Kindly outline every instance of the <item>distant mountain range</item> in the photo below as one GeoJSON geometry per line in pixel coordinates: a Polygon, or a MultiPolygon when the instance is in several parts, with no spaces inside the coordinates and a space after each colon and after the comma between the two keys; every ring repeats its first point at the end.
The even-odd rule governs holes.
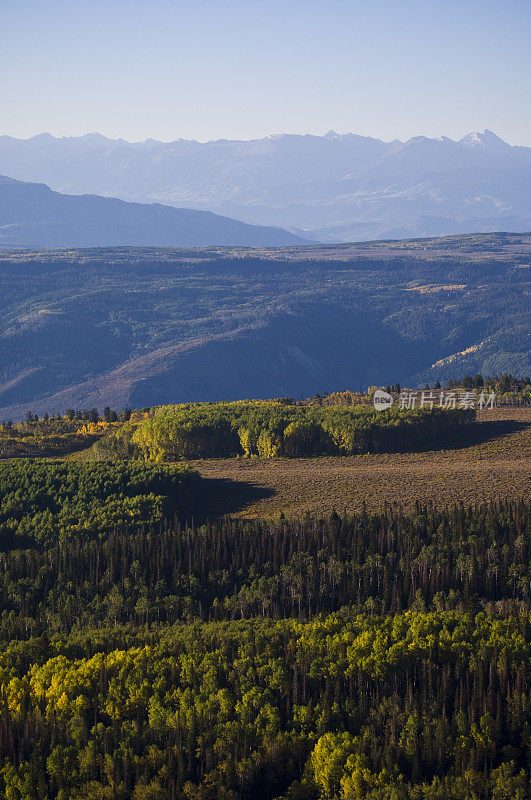
{"type": "Polygon", "coordinates": [[[71,195],[57,193],[44,184],[27,183],[0,175],[0,247],[104,247],[123,246],[192,247],[209,245],[244,246],[282,246],[300,244],[306,241],[297,236],[278,228],[251,225],[205,211],[173,208],[156,203],[144,204],[93,195],[71,195]]]}
{"type": "Polygon", "coordinates": [[[26,140],[0,136],[0,172],[25,181],[44,181],[55,190],[77,194],[92,193],[134,201],[213,211],[252,224],[280,226],[326,242],[441,235],[498,230],[513,231],[531,229],[531,148],[508,145],[492,132],[484,131],[460,139],[415,137],[406,142],[387,142],[354,134],[280,135],[249,141],[218,140],[205,143],[181,140],[165,143],[150,139],[140,143],[109,139],[98,134],[58,139],[45,133],[26,140]]]}

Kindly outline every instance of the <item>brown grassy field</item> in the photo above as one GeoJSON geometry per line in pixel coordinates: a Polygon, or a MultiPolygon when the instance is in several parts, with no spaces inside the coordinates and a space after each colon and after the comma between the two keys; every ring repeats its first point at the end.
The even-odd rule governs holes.
{"type": "Polygon", "coordinates": [[[349,457],[327,457],[300,459],[215,459],[192,462],[207,481],[212,516],[222,512],[241,517],[278,517],[282,511],[287,516],[299,516],[307,512],[327,515],[335,508],[338,512],[359,510],[365,501],[367,509],[378,510],[385,503],[394,503],[408,509],[417,501],[424,503],[450,504],[461,502],[468,504],[508,497],[530,497],[531,408],[501,408],[478,412],[478,420],[451,449],[403,454],[372,454],[349,457]]]}

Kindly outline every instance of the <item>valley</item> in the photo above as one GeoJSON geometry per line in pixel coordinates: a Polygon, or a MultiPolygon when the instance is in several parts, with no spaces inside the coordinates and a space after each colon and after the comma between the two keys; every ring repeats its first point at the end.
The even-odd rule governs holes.
{"type": "Polygon", "coordinates": [[[308,396],[350,388],[357,391],[395,379],[409,387],[469,374],[530,373],[527,280],[531,257],[531,237],[527,234],[487,234],[439,239],[266,249],[216,248],[177,250],[169,248],[116,248],[0,252],[0,421],[25,417],[26,413],[64,412],[67,408],[140,407],[187,401],[308,396]]]}

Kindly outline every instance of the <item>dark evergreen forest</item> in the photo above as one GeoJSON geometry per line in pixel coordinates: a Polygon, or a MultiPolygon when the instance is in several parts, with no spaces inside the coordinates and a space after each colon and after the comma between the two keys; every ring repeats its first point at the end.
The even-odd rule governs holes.
{"type": "Polygon", "coordinates": [[[6,800],[240,800],[525,800],[528,796],[530,620],[529,536],[531,507],[521,500],[447,509],[418,506],[412,514],[390,505],[378,513],[248,521],[225,518],[193,526],[185,518],[202,482],[195,472],[180,467],[133,462],[87,464],[19,461],[2,465],[0,533],[0,787],[6,800]]]}

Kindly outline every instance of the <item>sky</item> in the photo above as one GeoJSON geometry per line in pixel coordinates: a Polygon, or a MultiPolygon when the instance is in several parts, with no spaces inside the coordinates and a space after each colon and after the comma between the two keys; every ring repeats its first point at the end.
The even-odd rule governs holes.
{"type": "Polygon", "coordinates": [[[0,0],[0,133],[25,138],[43,132],[65,137],[95,131],[111,137],[138,141],[146,139],[250,139],[278,133],[352,132],[384,139],[406,139],[416,135],[460,137],[472,130],[491,129],[511,144],[531,145],[531,0],[217,0],[0,0]]]}

